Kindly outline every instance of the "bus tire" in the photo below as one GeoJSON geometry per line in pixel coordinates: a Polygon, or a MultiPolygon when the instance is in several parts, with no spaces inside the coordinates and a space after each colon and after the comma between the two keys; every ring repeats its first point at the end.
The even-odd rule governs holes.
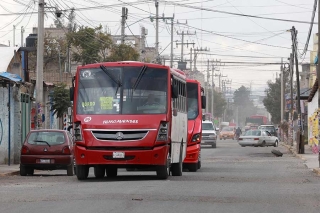
{"type": "Polygon", "coordinates": [[[179,163],[173,163],[171,167],[172,176],[182,176],[182,168],[183,170],[182,166],[183,168],[182,161],[182,152],[183,140],[181,143],[180,150],[179,163]]]}
{"type": "Polygon", "coordinates": [[[100,179],[104,177],[105,175],[105,171],[106,171],[104,167],[99,166],[95,166],[94,169],[94,174],[97,179],[100,179]]]}
{"type": "Polygon", "coordinates": [[[202,168],[201,167],[201,161],[198,161],[198,169],[202,168]]]}
{"type": "Polygon", "coordinates": [[[76,169],[77,173],[76,175],[78,180],[83,180],[87,179],[89,171],[89,167],[85,165],[76,165],[76,169]]]}
{"type": "Polygon", "coordinates": [[[167,155],[166,165],[162,166],[159,167],[156,172],[158,178],[161,179],[167,179],[170,174],[170,161],[171,163],[170,154],[169,152],[167,155]]]}
{"type": "Polygon", "coordinates": [[[189,164],[188,169],[190,172],[196,172],[198,169],[198,163],[193,163],[195,164],[189,164]]]}
{"type": "Polygon", "coordinates": [[[117,176],[117,168],[108,168],[106,171],[107,177],[112,177],[110,178],[115,177],[117,176]]]}

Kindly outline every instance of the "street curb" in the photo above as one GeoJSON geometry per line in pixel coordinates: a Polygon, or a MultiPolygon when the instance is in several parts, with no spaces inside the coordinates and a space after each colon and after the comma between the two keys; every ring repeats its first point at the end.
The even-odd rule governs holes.
{"type": "MultiPolygon", "coordinates": [[[[294,157],[297,157],[305,161],[307,160],[299,154],[297,154],[294,148],[294,147],[284,144],[280,144],[283,146],[287,148],[294,157]]],[[[313,168],[312,171],[313,172],[320,176],[320,168],[313,168]]]]}
{"type": "Polygon", "coordinates": [[[1,174],[0,172],[0,177],[9,176],[19,175],[20,171],[15,171],[11,172],[1,174]]]}

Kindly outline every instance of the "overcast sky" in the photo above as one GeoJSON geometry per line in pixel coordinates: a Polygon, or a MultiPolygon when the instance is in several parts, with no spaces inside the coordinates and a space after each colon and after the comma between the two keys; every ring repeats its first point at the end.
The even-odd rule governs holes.
{"type": "MultiPolygon", "coordinates": [[[[314,0],[189,0],[175,0],[165,1],[159,0],[159,14],[170,18],[175,13],[175,22],[183,23],[187,21],[187,25],[175,24],[174,41],[181,42],[181,36],[176,33],[184,31],[194,35],[185,36],[185,41],[194,42],[196,47],[208,48],[211,55],[199,55],[197,64],[199,70],[206,71],[206,60],[221,60],[216,72],[228,76],[226,79],[232,80],[231,87],[235,89],[243,85],[249,87],[251,83],[253,92],[262,94],[267,81],[274,80],[280,69],[279,65],[268,66],[264,65],[231,64],[222,62],[248,62],[271,63],[281,62],[281,56],[286,61],[291,51],[291,35],[287,30],[294,26],[298,31],[299,50],[302,52],[307,39],[310,24],[306,24],[259,19],[201,10],[201,8],[267,17],[295,20],[310,22],[313,8],[314,0]]],[[[102,26],[108,26],[112,34],[120,34],[121,6],[128,7],[129,15],[127,21],[128,26],[125,31],[126,35],[139,35],[141,26],[148,28],[147,47],[155,46],[155,22],[151,22],[148,17],[155,15],[155,3],[151,0],[59,0],[46,0],[47,7],[57,6],[63,10],[69,10],[71,6],[75,8],[76,20],[77,25],[98,26],[101,22],[102,26]],[[105,7],[101,5],[114,5],[109,7],[105,7]]],[[[16,25],[15,43],[20,46],[20,36],[21,26],[25,27],[25,37],[31,32],[32,28],[37,26],[37,14],[30,14],[30,12],[37,12],[38,1],[20,0],[0,0],[0,43],[7,44],[9,40],[13,44],[13,25],[16,25]],[[28,12],[25,14],[14,14],[28,12]]],[[[161,20],[159,31],[160,52],[164,55],[170,55],[170,26],[161,20]]],[[[48,8],[44,26],[49,27],[54,21],[53,9],[48,8]]],[[[314,25],[308,49],[312,50],[313,36],[317,31],[317,25],[314,25]]],[[[192,46],[184,46],[184,58],[190,60],[189,51],[192,46]]],[[[181,46],[176,47],[174,42],[174,55],[180,58],[181,46]]],[[[310,62],[309,51],[303,58],[298,61],[310,62]]],[[[215,77],[216,86],[219,82],[215,77]]],[[[315,22],[318,22],[316,13],[315,22]]]]}

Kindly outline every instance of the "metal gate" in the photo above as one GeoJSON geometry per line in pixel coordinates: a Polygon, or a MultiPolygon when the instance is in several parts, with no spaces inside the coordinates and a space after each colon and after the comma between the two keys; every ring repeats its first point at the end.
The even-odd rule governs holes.
{"type": "Polygon", "coordinates": [[[27,134],[29,133],[31,124],[31,104],[30,95],[25,93],[21,93],[21,131],[21,143],[23,143],[25,139],[27,134]]]}

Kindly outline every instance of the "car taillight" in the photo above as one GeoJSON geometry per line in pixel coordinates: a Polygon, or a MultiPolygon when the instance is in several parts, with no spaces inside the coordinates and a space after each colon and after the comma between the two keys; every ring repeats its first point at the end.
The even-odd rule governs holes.
{"type": "Polygon", "coordinates": [[[259,138],[254,138],[254,140],[259,140],[259,138]]]}
{"type": "Polygon", "coordinates": [[[30,151],[28,147],[24,145],[23,145],[21,150],[21,154],[29,154],[30,151]]]}
{"type": "Polygon", "coordinates": [[[161,120],[160,125],[157,136],[157,141],[167,141],[168,139],[168,138],[169,122],[166,122],[162,121],[161,120]]]}
{"type": "Polygon", "coordinates": [[[70,147],[69,146],[65,146],[62,150],[63,155],[64,154],[69,154],[67,155],[71,154],[70,147]]]}
{"type": "Polygon", "coordinates": [[[201,139],[200,134],[196,134],[193,136],[191,141],[194,142],[200,142],[201,139]]]}
{"type": "Polygon", "coordinates": [[[243,140],[243,138],[239,138],[239,140],[243,140]]]}
{"type": "Polygon", "coordinates": [[[82,137],[83,139],[82,134],[81,124],[80,122],[76,122],[75,124],[74,122],[74,140],[77,141],[82,141],[82,137]]]}

